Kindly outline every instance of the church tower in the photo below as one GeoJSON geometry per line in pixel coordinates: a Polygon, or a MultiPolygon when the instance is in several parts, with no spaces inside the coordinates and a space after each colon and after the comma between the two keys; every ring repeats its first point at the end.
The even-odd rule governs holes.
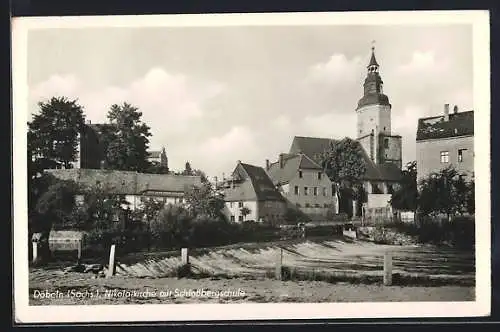
{"type": "Polygon", "coordinates": [[[379,65],[375,56],[375,48],[372,47],[371,57],[367,69],[367,75],[364,82],[364,92],[362,97],[359,101],[356,109],[357,117],[357,139],[361,144],[372,160],[377,164],[383,164],[388,162],[396,164],[401,169],[402,164],[401,141],[401,136],[391,134],[391,111],[392,107],[387,96],[383,92],[383,81],[379,73],[379,65]]]}
{"type": "Polygon", "coordinates": [[[166,152],[165,147],[162,147],[162,150],[160,154],[160,165],[164,167],[168,168],[168,158],[166,152]]]}

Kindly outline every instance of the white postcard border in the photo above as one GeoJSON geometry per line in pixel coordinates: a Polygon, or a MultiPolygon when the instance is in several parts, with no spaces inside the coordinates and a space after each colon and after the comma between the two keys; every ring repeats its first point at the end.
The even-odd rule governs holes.
{"type": "Polygon", "coordinates": [[[459,317],[485,316],[490,313],[491,290],[490,205],[490,160],[490,92],[489,13],[485,11],[416,11],[412,12],[355,12],[331,13],[232,14],[123,16],[106,16],[34,18],[15,18],[12,23],[13,79],[13,145],[14,291],[14,308],[15,320],[20,323],[57,323],[100,322],[239,320],[361,318],[459,317]],[[476,211],[476,301],[470,302],[330,303],[196,304],[127,305],[69,306],[29,306],[27,228],[27,170],[26,139],[28,106],[27,65],[27,36],[30,29],[108,27],[201,26],[275,25],[432,25],[473,24],[474,100],[475,122],[475,165],[476,195],[479,206],[476,211]]]}

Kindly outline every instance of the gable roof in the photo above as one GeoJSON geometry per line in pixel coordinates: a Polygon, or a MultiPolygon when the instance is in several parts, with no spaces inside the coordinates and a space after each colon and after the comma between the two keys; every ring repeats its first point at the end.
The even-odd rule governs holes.
{"type": "Polygon", "coordinates": [[[139,193],[145,193],[149,191],[160,192],[175,192],[182,193],[189,189],[194,187],[198,187],[202,184],[200,176],[188,176],[184,175],[162,174],[155,174],[137,173],[137,189],[139,193]]]}
{"type": "MultiPolygon", "coordinates": [[[[323,152],[327,151],[331,143],[340,141],[335,139],[325,138],[311,137],[295,136],[290,149],[290,153],[302,152],[319,164],[321,155],[323,152]]],[[[395,165],[391,163],[377,164],[373,162],[365,150],[361,147],[363,158],[365,162],[366,168],[365,174],[363,178],[364,180],[383,181],[400,181],[402,177],[401,170],[395,165]]]]}
{"type": "Polygon", "coordinates": [[[234,188],[227,188],[225,191],[225,201],[284,201],[283,197],[275,187],[268,175],[263,168],[248,164],[239,162],[234,171],[233,175],[241,180],[234,188]]]}
{"type": "Polygon", "coordinates": [[[147,193],[149,191],[159,192],[182,193],[187,189],[193,186],[201,186],[201,177],[197,176],[190,176],[163,174],[150,174],[125,171],[98,169],[57,169],[53,170],[46,170],[57,178],[63,180],[71,180],[80,185],[83,190],[87,189],[99,184],[110,194],[127,195],[139,195],[147,193]]]}
{"type": "Polygon", "coordinates": [[[283,162],[283,166],[281,169],[279,159],[277,162],[271,163],[269,168],[267,172],[272,180],[276,185],[286,184],[296,176],[299,169],[322,170],[322,167],[316,162],[304,153],[300,153],[294,154],[288,153],[290,154],[282,154],[283,162]]]}
{"type": "Polygon", "coordinates": [[[420,118],[418,122],[416,141],[431,139],[438,139],[447,138],[470,135],[474,135],[474,111],[466,111],[468,112],[452,113],[449,114],[449,120],[445,122],[444,115],[424,118],[420,118]]]}

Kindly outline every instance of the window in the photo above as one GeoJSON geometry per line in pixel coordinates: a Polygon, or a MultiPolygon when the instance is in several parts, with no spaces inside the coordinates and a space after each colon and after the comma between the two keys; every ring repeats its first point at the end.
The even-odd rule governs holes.
{"type": "Polygon", "coordinates": [[[318,189],[319,188],[315,187],[313,189],[313,195],[316,196],[318,195],[318,189]]]}
{"type": "Polygon", "coordinates": [[[458,162],[463,162],[463,159],[465,151],[467,151],[467,149],[459,149],[458,152],[458,162]]]}
{"type": "Polygon", "coordinates": [[[332,196],[335,196],[336,190],[335,185],[332,185],[332,196]]]}
{"type": "Polygon", "coordinates": [[[320,204],[315,204],[316,209],[317,208],[320,208],[320,204]]]}
{"type": "Polygon", "coordinates": [[[304,195],[307,196],[308,194],[308,187],[304,187],[304,195]]]}
{"type": "Polygon", "coordinates": [[[318,180],[321,180],[322,174],[321,172],[318,172],[318,180]]]}
{"type": "Polygon", "coordinates": [[[243,202],[238,202],[238,207],[241,208],[243,207],[243,202]]]}
{"type": "Polygon", "coordinates": [[[394,189],[392,184],[387,184],[387,193],[392,194],[394,193],[394,189]]]}
{"type": "Polygon", "coordinates": [[[299,195],[299,188],[300,187],[296,186],[294,188],[294,193],[295,195],[299,195]]]}
{"type": "Polygon", "coordinates": [[[233,215],[232,214],[230,218],[233,223],[235,220],[235,216],[233,215]]]}
{"type": "Polygon", "coordinates": [[[327,205],[325,202],[324,207],[325,208],[329,208],[330,207],[328,203],[327,205]]]}
{"type": "Polygon", "coordinates": [[[241,223],[243,220],[243,216],[240,215],[238,218],[238,219],[241,223]]]}
{"type": "Polygon", "coordinates": [[[309,203],[305,203],[305,207],[308,208],[310,207],[310,204],[309,203]]]}
{"type": "Polygon", "coordinates": [[[384,140],[384,148],[387,149],[389,148],[389,140],[390,139],[386,138],[384,140]]]}
{"type": "Polygon", "coordinates": [[[297,203],[296,202],[296,207],[300,208],[301,206],[301,204],[297,203]]]}
{"type": "Polygon", "coordinates": [[[230,208],[234,208],[233,207],[234,204],[233,203],[235,202],[230,202],[230,208]]]}
{"type": "Polygon", "coordinates": [[[323,187],[323,196],[327,196],[327,188],[325,187],[323,187]]]}
{"type": "Polygon", "coordinates": [[[372,185],[372,194],[382,194],[383,192],[378,183],[374,183],[370,184],[372,185]]]}
{"type": "Polygon", "coordinates": [[[441,151],[440,154],[440,162],[443,163],[448,163],[449,161],[449,151],[441,151]]]}
{"type": "Polygon", "coordinates": [[[299,178],[303,178],[303,174],[302,171],[299,171],[299,178]]]}

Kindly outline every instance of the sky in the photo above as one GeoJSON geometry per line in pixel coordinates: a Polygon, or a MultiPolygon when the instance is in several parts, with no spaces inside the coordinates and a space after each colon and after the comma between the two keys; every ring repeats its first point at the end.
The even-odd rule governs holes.
{"type": "Polygon", "coordinates": [[[403,142],[403,164],[415,159],[415,136],[418,118],[442,114],[445,103],[458,106],[460,111],[471,110],[473,105],[472,25],[435,25],[380,25],[257,26],[68,28],[30,30],[28,36],[28,84],[31,114],[38,112],[37,103],[53,96],[63,96],[76,99],[83,107],[86,118],[94,123],[107,122],[106,114],[112,104],[131,103],[143,113],[143,121],[151,127],[150,150],[166,149],[171,170],[182,170],[187,160],[194,168],[204,170],[210,177],[231,174],[238,160],[263,167],[266,159],[277,160],[279,153],[288,151],[294,135],[336,138],[348,137],[355,138],[357,101],[362,97],[364,80],[373,40],[386,95],[392,105],[392,133],[401,135],[403,142]]]}

